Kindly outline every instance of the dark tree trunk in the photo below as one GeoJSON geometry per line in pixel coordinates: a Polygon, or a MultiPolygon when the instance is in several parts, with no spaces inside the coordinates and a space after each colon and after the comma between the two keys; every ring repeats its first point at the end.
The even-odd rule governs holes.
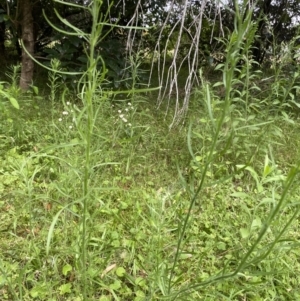
{"type": "MultiPolygon", "coordinates": [[[[263,31],[266,26],[266,22],[264,18],[264,17],[268,17],[271,9],[271,4],[272,0],[264,0],[258,3],[260,3],[261,4],[259,14],[259,19],[257,34],[261,37],[263,31]]],[[[253,56],[256,62],[261,63],[262,63],[263,59],[265,55],[265,51],[266,49],[262,42],[261,38],[258,38],[254,43],[253,52],[253,56]]]]}
{"type": "Polygon", "coordinates": [[[22,53],[22,63],[20,83],[20,88],[23,90],[27,90],[31,83],[32,83],[34,67],[34,63],[30,56],[34,56],[34,26],[32,12],[32,0],[19,0],[21,15],[21,20],[22,40],[25,48],[30,55],[27,54],[23,48],[22,53]]]}
{"type": "Polygon", "coordinates": [[[5,28],[6,30],[5,22],[1,22],[0,25],[0,55],[1,57],[5,57],[5,43],[4,45],[5,39],[5,28]]]}
{"type": "MultiPolygon", "coordinates": [[[[0,55],[1,59],[4,59],[5,57],[5,38],[6,24],[3,18],[1,23],[0,21],[0,55]]],[[[0,8],[3,14],[5,12],[6,14],[4,7],[5,9],[5,5],[2,3],[0,3],[0,8]]]]}

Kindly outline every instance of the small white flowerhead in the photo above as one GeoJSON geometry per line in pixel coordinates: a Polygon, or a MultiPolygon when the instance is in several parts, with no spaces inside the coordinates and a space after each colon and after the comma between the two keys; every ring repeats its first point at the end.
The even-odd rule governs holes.
{"type": "Polygon", "coordinates": [[[128,106],[131,106],[132,105],[129,101],[128,104],[128,106]]]}
{"type": "Polygon", "coordinates": [[[120,110],[118,110],[119,115],[122,111],[120,110]]]}
{"type": "Polygon", "coordinates": [[[67,115],[70,114],[66,111],[63,111],[62,113],[63,115],[67,115]]]}
{"type": "Polygon", "coordinates": [[[122,119],[126,124],[127,120],[126,118],[125,118],[122,119]]]}
{"type": "Polygon", "coordinates": [[[70,102],[66,102],[66,105],[70,105],[70,102]]]}
{"type": "Polygon", "coordinates": [[[124,115],[122,114],[118,116],[122,119],[124,118],[124,115]]]}
{"type": "Polygon", "coordinates": [[[57,119],[61,122],[62,120],[62,118],[57,119]]]}
{"type": "Polygon", "coordinates": [[[131,127],[133,125],[130,123],[128,123],[128,126],[131,127]]]}
{"type": "Polygon", "coordinates": [[[128,108],[126,108],[125,111],[128,112],[128,108]]]}
{"type": "Polygon", "coordinates": [[[71,125],[70,124],[69,129],[72,129],[74,127],[71,125]]]}

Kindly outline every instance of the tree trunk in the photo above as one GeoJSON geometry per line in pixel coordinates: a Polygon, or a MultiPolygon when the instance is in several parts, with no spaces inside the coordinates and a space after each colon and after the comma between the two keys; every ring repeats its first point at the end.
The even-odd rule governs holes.
{"type": "Polygon", "coordinates": [[[30,56],[34,56],[34,28],[32,12],[32,0],[19,0],[21,16],[21,20],[22,40],[25,48],[30,55],[27,54],[23,48],[22,53],[22,63],[20,83],[20,88],[23,90],[27,90],[31,83],[32,83],[34,67],[34,63],[30,56]]]}
{"type": "Polygon", "coordinates": [[[4,45],[5,39],[5,30],[6,28],[5,23],[4,21],[0,23],[0,52],[1,57],[5,57],[5,43],[4,45]]]}
{"type": "MultiPolygon", "coordinates": [[[[2,20],[0,24],[0,55],[1,59],[5,59],[5,40],[6,24],[2,15],[2,20]]],[[[5,12],[5,5],[1,3],[0,6],[0,8],[1,12],[7,14],[7,12],[5,12]]]]}
{"type": "MultiPolygon", "coordinates": [[[[266,22],[265,17],[269,18],[269,16],[271,9],[271,4],[272,0],[266,0],[259,2],[260,4],[259,14],[258,16],[259,20],[258,25],[258,29],[256,33],[259,37],[261,37],[264,29],[267,25],[266,22]]],[[[253,56],[255,61],[261,64],[263,61],[265,54],[266,48],[267,47],[262,44],[261,38],[257,38],[253,46],[253,56]]]]}

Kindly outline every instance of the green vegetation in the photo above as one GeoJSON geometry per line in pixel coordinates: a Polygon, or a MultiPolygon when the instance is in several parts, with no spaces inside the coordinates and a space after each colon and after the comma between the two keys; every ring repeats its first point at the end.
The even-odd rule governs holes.
{"type": "MultiPolygon", "coordinates": [[[[91,300],[158,300],[168,293],[168,280],[176,252],[178,237],[182,230],[184,220],[211,146],[213,127],[204,108],[203,98],[198,96],[198,104],[194,106],[189,116],[193,122],[190,135],[195,155],[193,160],[188,151],[187,136],[188,126],[169,130],[163,113],[156,112],[154,107],[137,97],[128,107],[127,102],[119,104],[103,103],[95,124],[91,144],[91,173],[89,187],[86,238],[86,286],[91,300]],[[119,117],[123,112],[126,123],[119,117]]],[[[83,167],[85,163],[84,146],[71,116],[78,118],[82,111],[76,103],[67,102],[53,109],[53,120],[49,112],[49,101],[33,101],[26,108],[20,100],[22,110],[8,110],[15,116],[11,124],[8,118],[1,129],[1,152],[1,300],[82,300],[81,246],[83,203],[82,191],[84,178],[83,167]]],[[[300,143],[298,137],[300,125],[295,119],[292,124],[281,117],[271,117],[267,123],[264,111],[261,115],[244,119],[240,116],[233,120],[237,133],[230,147],[226,147],[225,137],[234,127],[228,122],[223,126],[218,151],[210,164],[204,184],[191,212],[173,275],[172,292],[206,281],[213,276],[233,271],[257,238],[269,214],[278,203],[291,177],[290,169],[299,158],[300,143]],[[238,165],[248,164],[244,171],[237,171],[238,165]]],[[[271,226],[239,274],[232,278],[205,285],[189,295],[185,292],[177,300],[274,300],[275,296],[284,300],[297,300],[300,296],[298,285],[299,270],[298,219],[294,220],[268,256],[263,256],[299,207],[299,177],[292,186],[271,226]]],[[[213,103],[216,113],[223,103],[213,103]]]]}
{"type": "MultiPolygon", "coordinates": [[[[251,47],[255,37],[256,26],[250,8],[241,18],[239,9],[236,5],[235,28],[228,38],[223,40],[225,59],[214,70],[198,69],[200,85],[194,88],[188,109],[178,126],[169,127],[174,120],[171,110],[156,107],[157,88],[148,88],[141,80],[143,65],[138,54],[128,57],[127,77],[124,81],[124,90],[111,88],[105,62],[95,51],[102,40],[104,19],[99,23],[101,2],[96,0],[88,9],[93,19],[91,32],[86,34],[72,25],[73,34],[84,38],[87,44],[86,66],[75,86],[63,85],[65,70],[58,59],[52,59],[44,84],[47,88],[34,85],[24,93],[18,86],[19,67],[13,67],[7,73],[10,83],[2,82],[0,89],[0,229],[1,233],[0,256],[0,299],[17,301],[38,300],[94,301],[191,300],[300,300],[299,275],[299,219],[300,203],[299,154],[300,150],[298,109],[299,79],[299,66],[290,64],[290,56],[282,56],[280,66],[275,64],[265,72],[256,70],[251,47]]],[[[292,50],[294,46],[293,41],[287,46],[292,50]]],[[[292,59],[299,59],[294,52],[292,59]]]]}

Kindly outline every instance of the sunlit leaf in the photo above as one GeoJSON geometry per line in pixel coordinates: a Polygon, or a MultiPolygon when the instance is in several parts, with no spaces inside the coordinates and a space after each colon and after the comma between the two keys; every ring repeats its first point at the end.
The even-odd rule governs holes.
{"type": "Polygon", "coordinates": [[[19,109],[19,105],[18,101],[14,98],[13,97],[9,97],[9,99],[14,108],[19,109]]]}
{"type": "Polygon", "coordinates": [[[249,237],[250,233],[248,229],[244,228],[242,228],[241,227],[240,232],[242,238],[246,238],[249,237]]]}
{"type": "Polygon", "coordinates": [[[124,268],[122,267],[118,267],[116,270],[116,275],[120,277],[123,277],[124,276],[126,272],[124,268]]]}
{"type": "Polygon", "coordinates": [[[66,276],[71,270],[72,272],[72,266],[70,264],[66,264],[65,266],[64,264],[62,271],[64,276],[66,276]]]}

